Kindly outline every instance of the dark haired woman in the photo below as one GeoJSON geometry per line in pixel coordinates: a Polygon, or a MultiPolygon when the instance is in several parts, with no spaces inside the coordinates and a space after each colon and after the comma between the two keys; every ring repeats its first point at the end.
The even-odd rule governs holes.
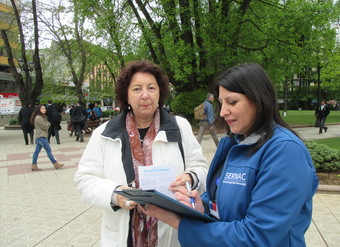
{"type": "Polygon", "coordinates": [[[57,162],[53,156],[51,148],[47,139],[48,131],[50,124],[47,120],[46,115],[46,107],[43,105],[38,105],[35,109],[31,117],[31,122],[34,126],[35,128],[35,132],[34,134],[36,142],[36,148],[33,154],[32,165],[32,171],[38,171],[43,170],[37,166],[37,164],[38,156],[42,148],[44,148],[46,152],[48,157],[52,163],[55,169],[59,169],[65,165],[57,162]]]}
{"type": "MultiPolygon", "coordinates": [[[[220,76],[217,82],[219,89],[219,100],[221,104],[220,116],[224,118],[230,129],[231,135],[221,139],[208,173],[206,192],[202,196],[196,191],[192,191],[190,196],[194,198],[197,210],[217,218],[219,221],[208,223],[179,216],[175,214],[152,205],[138,206],[148,215],[158,218],[178,230],[179,240],[182,247],[191,246],[250,246],[254,247],[273,246],[277,247],[300,246],[305,246],[305,240],[304,235],[310,225],[312,213],[312,198],[318,188],[318,181],[310,154],[302,141],[296,134],[280,117],[274,88],[271,81],[264,70],[260,65],[252,63],[233,67],[229,69],[220,76]]],[[[175,197],[188,206],[191,206],[188,192],[182,187],[172,189],[177,192],[175,197]]]]}
{"type": "Polygon", "coordinates": [[[187,120],[181,117],[171,115],[162,108],[169,91],[169,81],[158,66],[145,60],[131,62],[120,74],[116,87],[116,98],[123,112],[111,120],[96,128],[92,135],[81,159],[75,177],[82,200],[104,210],[101,234],[101,246],[132,246],[136,247],[143,246],[153,247],[157,246],[172,247],[180,246],[177,237],[177,231],[156,219],[148,217],[131,201],[124,197],[115,195],[114,190],[118,188],[139,187],[138,166],[160,166],[169,164],[175,167],[177,178],[173,186],[181,186],[188,182],[202,193],[205,186],[205,180],[207,168],[205,159],[201,148],[192,132],[191,126],[187,120]]]}

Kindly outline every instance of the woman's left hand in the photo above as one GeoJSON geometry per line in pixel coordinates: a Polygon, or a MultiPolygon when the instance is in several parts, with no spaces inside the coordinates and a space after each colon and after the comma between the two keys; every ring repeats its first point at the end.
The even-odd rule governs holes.
{"type": "Polygon", "coordinates": [[[178,229],[180,221],[180,216],[172,212],[158,207],[152,204],[146,204],[145,206],[139,205],[138,206],[144,214],[148,215],[148,216],[156,218],[167,224],[175,229],[178,229]]]}

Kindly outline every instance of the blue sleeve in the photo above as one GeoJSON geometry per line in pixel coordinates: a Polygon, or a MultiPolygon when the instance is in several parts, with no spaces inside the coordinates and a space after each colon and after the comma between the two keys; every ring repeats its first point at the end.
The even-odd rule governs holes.
{"type": "Polygon", "coordinates": [[[211,126],[213,124],[214,120],[214,116],[213,105],[211,103],[207,102],[205,102],[204,105],[204,111],[207,117],[208,122],[211,126]]]}
{"type": "Polygon", "coordinates": [[[181,219],[178,231],[178,237],[182,247],[197,246],[203,247],[218,246],[236,246],[240,247],[245,246],[259,247],[266,246],[291,246],[303,246],[303,236],[310,223],[312,207],[312,198],[317,188],[318,182],[307,151],[300,145],[292,141],[287,141],[274,144],[264,153],[257,177],[257,182],[251,190],[251,200],[245,215],[242,219],[237,220],[214,222],[205,222],[184,218],[181,219]],[[294,243],[288,243],[292,238],[293,235],[294,243]]]}

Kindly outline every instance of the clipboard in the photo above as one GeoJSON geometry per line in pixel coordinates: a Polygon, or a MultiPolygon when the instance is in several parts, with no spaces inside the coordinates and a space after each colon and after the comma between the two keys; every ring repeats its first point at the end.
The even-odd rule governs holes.
{"type": "Polygon", "coordinates": [[[179,215],[203,221],[210,222],[218,221],[217,219],[207,216],[196,210],[183,204],[180,202],[158,191],[153,189],[149,190],[131,189],[121,190],[123,191],[114,191],[114,192],[131,200],[139,204],[144,205],[148,203],[155,205],[159,207],[173,212],[179,215]]]}

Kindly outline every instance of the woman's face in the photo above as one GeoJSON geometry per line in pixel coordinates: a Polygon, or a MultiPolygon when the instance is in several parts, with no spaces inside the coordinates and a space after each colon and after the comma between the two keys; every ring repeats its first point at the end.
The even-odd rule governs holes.
{"type": "Polygon", "coordinates": [[[133,75],[128,90],[128,104],[132,107],[134,115],[135,115],[136,119],[148,120],[152,119],[154,114],[157,109],[160,95],[160,90],[156,78],[152,74],[145,72],[138,72],[133,75]]]}
{"type": "Polygon", "coordinates": [[[40,111],[43,115],[46,113],[46,107],[45,106],[41,106],[40,111]]]}
{"type": "Polygon", "coordinates": [[[222,105],[221,107],[220,116],[223,117],[229,126],[232,133],[237,134],[243,134],[245,137],[251,134],[249,131],[255,119],[256,113],[256,107],[254,103],[250,101],[246,95],[229,91],[224,88],[220,86],[219,89],[219,100],[222,105]]]}

